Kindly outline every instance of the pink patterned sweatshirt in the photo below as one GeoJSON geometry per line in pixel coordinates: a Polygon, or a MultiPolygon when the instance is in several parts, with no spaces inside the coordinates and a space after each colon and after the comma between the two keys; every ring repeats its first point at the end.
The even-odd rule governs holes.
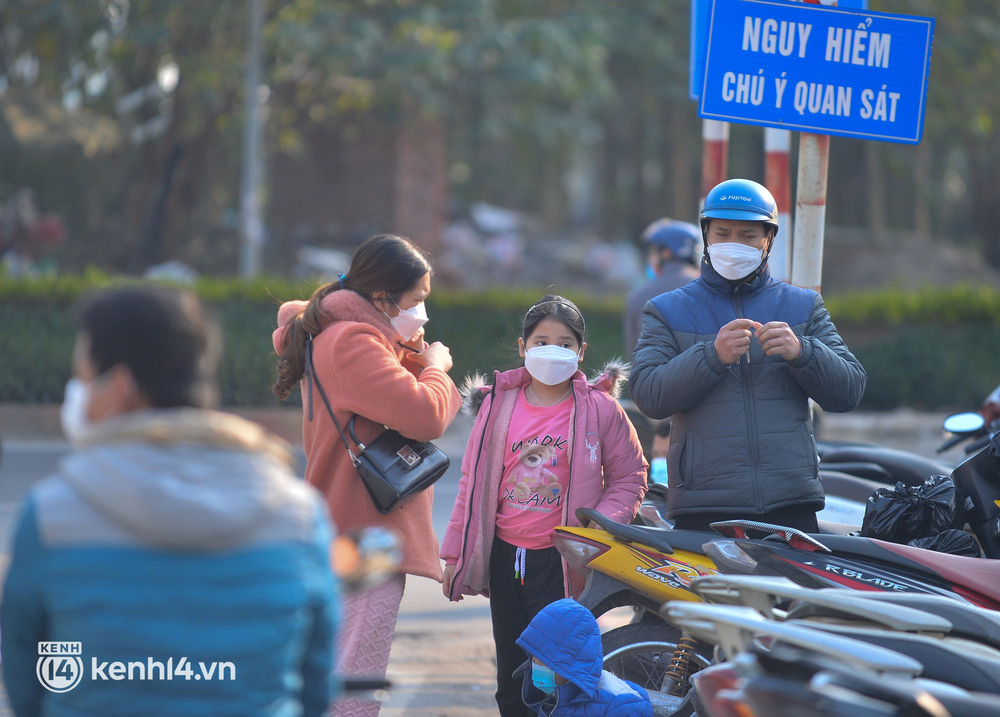
{"type": "MultiPolygon", "coordinates": [[[[489,560],[494,536],[499,493],[503,477],[503,464],[511,415],[519,392],[531,378],[525,368],[495,374],[493,387],[486,385],[484,376],[475,376],[463,386],[464,412],[476,417],[463,460],[459,492],[441,548],[441,559],[456,566],[450,598],[454,600],[460,595],[488,595],[489,560]]],[[[627,365],[612,363],[590,383],[580,370],[572,379],[574,403],[570,419],[571,430],[569,435],[570,481],[563,507],[562,524],[579,526],[574,514],[577,508],[589,507],[617,521],[628,522],[635,516],[646,490],[647,465],[635,430],[616,398],[619,388],[627,378],[627,365]]],[[[583,579],[569,571],[563,563],[565,594],[574,598],[583,590],[583,579]]]]}

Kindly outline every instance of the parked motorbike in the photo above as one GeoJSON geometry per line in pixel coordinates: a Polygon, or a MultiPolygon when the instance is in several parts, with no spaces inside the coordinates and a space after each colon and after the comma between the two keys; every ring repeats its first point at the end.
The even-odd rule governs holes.
{"type": "MultiPolygon", "coordinates": [[[[715,529],[734,540],[705,545],[720,571],[729,572],[783,575],[806,587],[846,587],[854,589],[939,594],[964,600],[988,609],[1000,609],[1000,561],[949,555],[884,541],[850,536],[821,536],[821,547],[796,539],[794,545],[785,540],[790,531],[747,521],[731,521],[714,525],[715,529]],[[746,540],[764,536],[768,540],[746,540]]],[[[964,512],[964,520],[976,538],[984,556],[988,558],[1000,558],[1000,434],[994,434],[991,444],[960,464],[951,475],[964,512]]]]}
{"type": "MultiPolygon", "coordinates": [[[[1000,562],[956,556],[867,538],[830,534],[808,535],[795,530],[747,521],[733,521],[713,526],[722,533],[671,530],[615,523],[594,510],[582,509],[576,513],[582,525],[595,524],[597,528],[557,527],[553,542],[572,570],[587,574],[587,585],[579,600],[598,617],[617,607],[630,606],[636,610],[631,623],[604,633],[606,668],[651,690],[682,695],[686,674],[708,665],[709,647],[688,638],[658,617],[656,606],[670,600],[697,602],[701,599],[690,587],[694,579],[724,571],[788,576],[805,587],[847,587],[858,590],[934,594],[1000,610],[1000,562]]],[[[953,471],[952,478],[963,498],[965,514],[987,557],[1000,557],[1000,473],[987,448],[978,453],[953,471]]]]}
{"type": "MultiPolygon", "coordinates": [[[[804,588],[784,578],[728,575],[695,579],[693,589],[706,602],[716,606],[729,605],[751,608],[765,619],[785,624],[794,624],[853,639],[903,654],[921,663],[919,676],[970,690],[1000,694],[1000,613],[974,607],[966,603],[932,595],[896,595],[889,593],[864,593],[849,590],[804,588]]],[[[660,611],[668,621],[674,622],[669,604],[660,611]]]]}
{"type": "Polygon", "coordinates": [[[674,602],[664,607],[669,620],[690,634],[718,646],[719,662],[694,676],[695,689],[689,693],[690,701],[701,717],[886,717],[894,714],[915,717],[967,717],[1000,714],[1000,699],[994,694],[967,690],[946,682],[918,677],[926,666],[909,655],[856,639],[855,634],[834,633],[796,619],[780,622],[765,618],[752,608],[674,602]]]}

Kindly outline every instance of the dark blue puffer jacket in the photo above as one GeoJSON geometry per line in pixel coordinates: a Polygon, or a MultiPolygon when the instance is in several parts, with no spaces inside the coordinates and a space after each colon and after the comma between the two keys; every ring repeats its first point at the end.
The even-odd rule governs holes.
{"type": "Polygon", "coordinates": [[[671,417],[671,443],[668,453],[669,508],[672,515],[710,512],[754,515],[790,506],[822,509],[825,500],[818,476],[818,463],[808,399],[813,398],[824,410],[843,413],[857,407],[868,379],[866,372],[841,339],[818,293],[773,279],[766,269],[752,281],[731,281],[722,277],[705,261],[701,277],[679,289],[661,295],[647,303],[630,377],[630,396],[641,411],[651,418],[671,417]],[[764,324],[775,320],[787,323],[801,341],[802,353],[795,361],[764,355],[758,342],[751,339],[750,352],[732,365],[722,365],[713,344],[720,328],[736,318],[748,318],[764,324]]]}
{"type": "Polygon", "coordinates": [[[530,666],[525,670],[522,694],[525,704],[542,717],[652,717],[653,712],[649,696],[644,689],[603,670],[603,653],[599,628],[593,615],[577,601],[567,598],[552,603],[541,610],[516,641],[521,648],[570,682],[558,686],[551,696],[533,686],[530,666]]]}

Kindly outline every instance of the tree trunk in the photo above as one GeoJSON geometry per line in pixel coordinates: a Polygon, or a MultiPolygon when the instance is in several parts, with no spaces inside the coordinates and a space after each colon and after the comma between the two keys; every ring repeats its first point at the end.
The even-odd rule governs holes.
{"type": "Polygon", "coordinates": [[[397,132],[396,141],[397,162],[394,181],[392,219],[394,231],[409,238],[431,254],[439,253],[441,230],[446,220],[448,194],[446,133],[444,120],[438,116],[427,116],[418,112],[404,113],[417,118],[402,125],[397,132]]]}
{"type": "Polygon", "coordinates": [[[984,258],[990,266],[1000,269],[1000,236],[995,229],[1000,223],[1000,204],[995,200],[1000,182],[1000,173],[995,164],[989,161],[990,152],[985,151],[983,156],[979,157],[977,162],[972,165],[970,173],[972,179],[973,195],[971,210],[973,228],[981,239],[984,258]]]}
{"type": "Polygon", "coordinates": [[[665,177],[670,177],[670,192],[671,196],[668,206],[670,215],[678,220],[696,222],[700,211],[695,191],[698,184],[698,173],[700,169],[700,157],[696,161],[691,153],[692,144],[689,140],[691,130],[687,108],[677,102],[671,102],[667,109],[668,125],[664,133],[664,148],[668,151],[665,160],[665,177]]]}
{"type": "Polygon", "coordinates": [[[865,142],[864,146],[868,207],[868,226],[875,246],[885,247],[888,242],[888,229],[886,197],[879,148],[877,142],[865,142]]]}
{"type": "Polygon", "coordinates": [[[933,233],[931,207],[931,201],[933,192],[931,174],[932,151],[929,143],[926,139],[916,147],[915,162],[915,180],[914,227],[915,231],[918,236],[930,238],[933,233]]]}
{"type": "Polygon", "coordinates": [[[614,236],[620,229],[619,178],[621,162],[621,147],[616,113],[614,108],[605,114],[602,160],[602,171],[600,177],[600,187],[603,198],[602,207],[602,232],[604,236],[614,236]]]}

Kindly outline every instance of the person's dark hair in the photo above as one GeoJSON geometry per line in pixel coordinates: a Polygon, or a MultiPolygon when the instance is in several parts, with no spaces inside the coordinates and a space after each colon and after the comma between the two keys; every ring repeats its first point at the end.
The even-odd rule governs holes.
{"type": "Polygon", "coordinates": [[[89,356],[99,375],[119,364],[127,367],[147,400],[156,408],[213,406],[218,402],[217,370],[221,345],[217,326],[209,320],[201,303],[193,293],[160,287],[132,286],[101,290],[85,298],[77,310],[78,327],[89,341],[89,356]]]}
{"type": "Polygon", "coordinates": [[[526,342],[538,324],[545,319],[551,318],[564,324],[572,330],[581,346],[585,341],[586,327],[582,314],[576,305],[571,301],[561,296],[555,295],[546,295],[532,306],[525,314],[522,325],[521,338],[526,342]]]}
{"type": "Polygon", "coordinates": [[[284,337],[284,349],[279,359],[277,370],[277,379],[272,388],[273,393],[282,400],[286,399],[293,388],[301,379],[305,371],[305,346],[307,338],[317,335],[322,329],[324,313],[320,303],[328,294],[341,289],[352,290],[370,301],[374,292],[385,291],[393,301],[414,287],[419,279],[432,270],[424,253],[406,237],[384,234],[370,237],[361,243],[354,252],[348,273],[340,279],[321,286],[312,294],[304,311],[286,325],[284,337]]]}

